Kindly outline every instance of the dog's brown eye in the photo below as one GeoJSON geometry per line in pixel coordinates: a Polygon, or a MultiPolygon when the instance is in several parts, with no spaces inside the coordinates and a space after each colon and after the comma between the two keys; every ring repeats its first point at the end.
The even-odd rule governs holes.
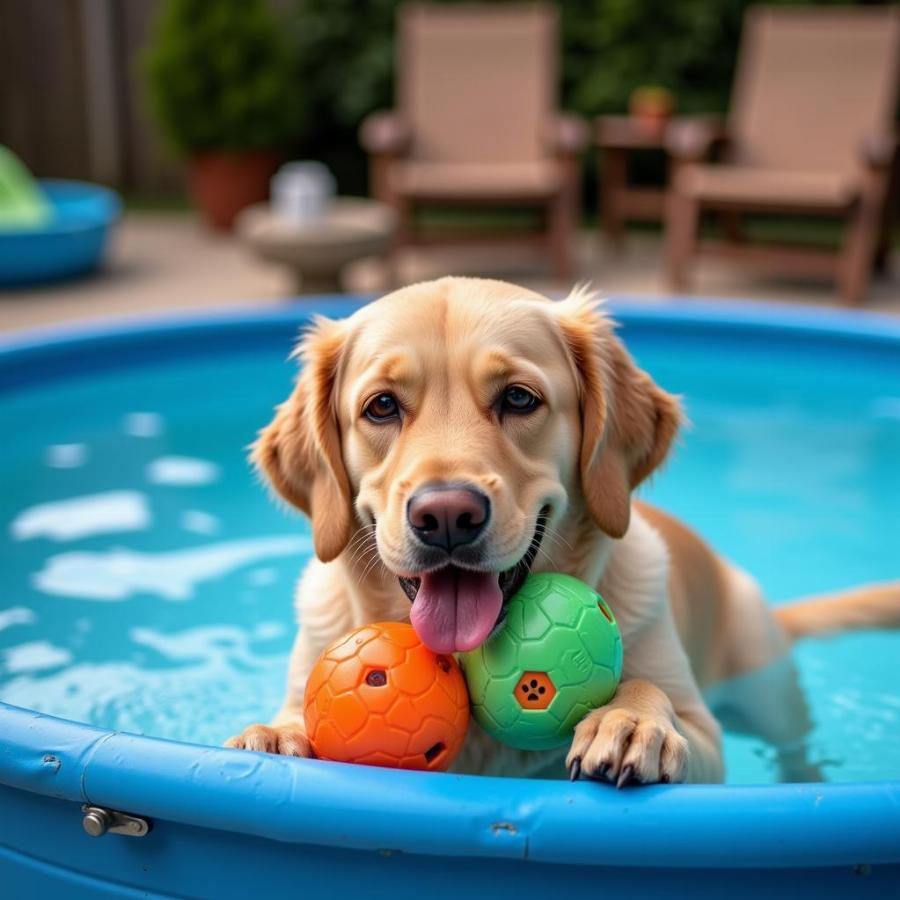
{"type": "Polygon", "coordinates": [[[385,393],[377,396],[369,402],[364,411],[365,415],[369,420],[380,424],[395,419],[399,414],[399,406],[396,399],[390,394],[385,393]]]}
{"type": "Polygon", "coordinates": [[[540,403],[539,398],[529,390],[520,386],[514,385],[507,388],[503,394],[502,403],[502,409],[505,412],[520,413],[527,413],[533,411],[540,403]]]}

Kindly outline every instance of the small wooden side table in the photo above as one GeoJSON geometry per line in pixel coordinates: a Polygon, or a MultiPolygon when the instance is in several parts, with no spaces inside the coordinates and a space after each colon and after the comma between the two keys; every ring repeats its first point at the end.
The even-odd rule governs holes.
{"type": "Polygon", "coordinates": [[[601,116],[594,120],[594,143],[601,151],[599,187],[600,195],[601,226],[605,236],[616,246],[621,246],[626,222],[632,220],[663,220],[665,205],[665,188],[637,186],[628,183],[628,155],[635,150],[653,150],[664,152],[665,128],[628,116],[601,116]]]}

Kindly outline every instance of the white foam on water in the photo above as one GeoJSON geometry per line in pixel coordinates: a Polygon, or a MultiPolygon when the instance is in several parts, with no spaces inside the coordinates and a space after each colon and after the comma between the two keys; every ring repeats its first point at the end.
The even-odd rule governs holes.
{"type": "Polygon", "coordinates": [[[273,585],[278,579],[278,574],[277,570],[271,567],[263,567],[249,571],[247,575],[247,583],[254,587],[267,587],[273,585]]]}
{"type": "Polygon", "coordinates": [[[203,535],[211,535],[217,533],[221,527],[221,522],[217,517],[207,512],[200,510],[185,510],[180,517],[179,522],[183,530],[190,532],[203,535]]]}
{"type": "Polygon", "coordinates": [[[283,623],[279,621],[266,621],[258,623],[254,628],[253,633],[254,639],[267,640],[279,637],[285,632],[285,627],[283,623]]]}
{"type": "Polygon", "coordinates": [[[72,661],[72,654],[67,650],[44,640],[26,643],[8,648],[3,653],[3,665],[8,672],[13,673],[37,672],[66,665],[72,661]]]}
{"type": "Polygon", "coordinates": [[[149,527],[152,519],[147,498],[141,492],[122,490],[81,496],[40,504],[24,509],[10,524],[10,533],[15,540],[23,541],[41,537],[56,541],[68,541],[103,534],[140,531],[149,527]]]}
{"type": "Polygon", "coordinates": [[[18,673],[2,686],[2,698],[5,702],[101,727],[177,740],[217,745],[252,722],[269,720],[283,700],[286,654],[281,653],[257,658],[252,669],[239,662],[233,665],[231,654],[155,668],[137,665],[133,662],[77,663],[55,671],[18,673]]]}
{"type": "Polygon", "coordinates": [[[83,466],[87,461],[89,454],[87,445],[79,443],[61,444],[48,446],[44,452],[44,460],[46,465],[53,468],[77,468],[83,466]]]}
{"type": "Polygon", "coordinates": [[[31,609],[24,607],[12,607],[4,610],[0,610],[0,631],[18,625],[24,625],[33,624],[36,618],[34,613],[31,609]]]}
{"type": "Polygon", "coordinates": [[[167,633],[145,627],[134,627],[129,632],[130,639],[135,643],[150,648],[171,661],[194,661],[203,660],[209,663],[236,661],[244,665],[254,666],[257,660],[249,648],[251,640],[265,640],[280,636],[285,631],[281,623],[273,621],[257,623],[251,634],[236,626],[224,625],[199,626],[177,632],[167,633]]]}
{"type": "Polygon", "coordinates": [[[75,551],[49,557],[41,570],[32,576],[33,586],[47,594],[104,602],[124,601],[139,593],[155,594],[167,600],[182,601],[191,599],[198,584],[224,575],[261,560],[309,553],[313,549],[309,537],[295,535],[263,537],[210,544],[183,550],[159,553],[150,553],[121,548],[101,552],[75,551]]]}
{"type": "Polygon", "coordinates": [[[134,437],[148,438],[160,436],[164,429],[164,420],[162,416],[153,412],[134,412],[128,414],[124,417],[122,426],[125,433],[134,437]]]}
{"type": "Polygon", "coordinates": [[[216,464],[203,459],[178,456],[161,456],[147,465],[145,475],[150,482],[161,485],[180,486],[206,485],[214,482],[219,478],[220,470],[216,464]]]}

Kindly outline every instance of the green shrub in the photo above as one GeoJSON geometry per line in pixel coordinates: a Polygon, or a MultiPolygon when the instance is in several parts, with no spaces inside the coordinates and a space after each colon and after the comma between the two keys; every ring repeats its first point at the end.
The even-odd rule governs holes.
{"type": "MultiPolygon", "coordinates": [[[[283,146],[300,156],[322,159],[332,167],[344,192],[365,191],[365,158],[357,143],[357,127],[368,112],[393,105],[394,25],[399,0],[276,0],[286,11],[283,27],[272,15],[269,0],[167,0],[146,65],[152,105],[178,148],[283,146]]],[[[727,109],[744,12],[753,0],[679,0],[665,4],[654,0],[566,0],[557,4],[561,20],[561,106],[588,115],[626,112],[632,89],[655,83],[673,92],[678,112],[715,112],[727,109]]],[[[768,0],[790,4],[799,0],[768,0]]],[[[852,0],[817,0],[826,3],[852,0]]]]}
{"type": "Polygon", "coordinates": [[[302,128],[304,94],[296,80],[295,58],[268,0],[165,0],[150,44],[142,60],[150,106],[173,147],[181,153],[211,149],[240,150],[290,147],[302,128]]]}
{"type": "Polygon", "coordinates": [[[570,108],[588,115],[626,112],[628,99],[633,90],[647,84],[661,85],[673,93],[679,111],[722,111],[727,105],[742,17],[749,0],[680,0],[674,3],[657,3],[652,0],[569,0],[562,6],[564,100],[570,108]]]}

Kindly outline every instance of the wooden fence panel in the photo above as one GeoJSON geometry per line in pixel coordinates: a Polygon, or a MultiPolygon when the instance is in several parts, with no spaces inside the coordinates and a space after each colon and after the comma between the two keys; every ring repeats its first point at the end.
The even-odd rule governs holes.
{"type": "Polygon", "coordinates": [[[37,176],[83,178],[142,193],[169,194],[181,192],[183,184],[182,166],[165,148],[154,124],[148,118],[137,61],[160,3],[153,0],[0,0],[0,141],[18,153],[37,176]]]}

